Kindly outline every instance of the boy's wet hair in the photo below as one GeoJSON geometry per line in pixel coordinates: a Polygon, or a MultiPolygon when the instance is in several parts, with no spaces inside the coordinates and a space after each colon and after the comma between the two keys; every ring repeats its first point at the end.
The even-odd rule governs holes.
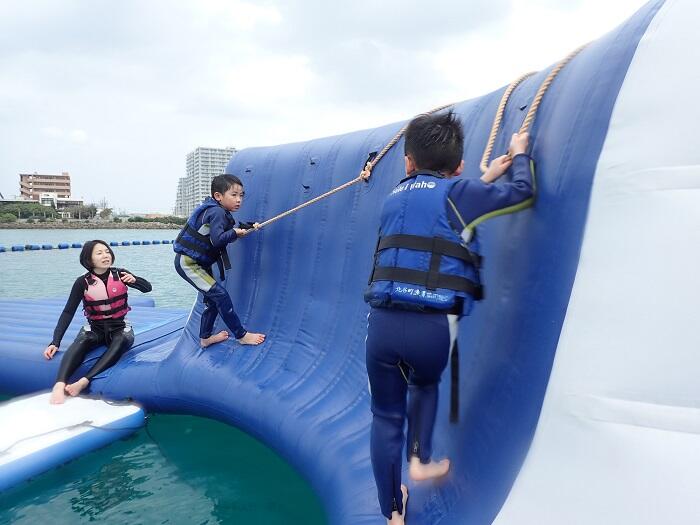
{"type": "Polygon", "coordinates": [[[96,239],[94,240],[88,241],[84,244],[80,254],[79,260],[81,265],[89,271],[91,271],[94,267],[92,261],[92,253],[95,245],[100,244],[104,245],[109,253],[111,257],[113,265],[115,259],[115,255],[113,251],[110,247],[107,242],[102,240],[96,239]]]}
{"type": "Polygon", "coordinates": [[[224,174],[213,177],[211,184],[211,196],[213,197],[216,192],[223,194],[231,188],[232,186],[237,185],[243,187],[243,183],[241,181],[237,176],[228,174],[224,174]]]}
{"type": "Polygon", "coordinates": [[[442,113],[430,115],[424,114],[413,119],[409,124],[405,133],[405,154],[413,159],[417,169],[451,173],[457,169],[462,160],[464,144],[464,134],[461,122],[453,112],[442,113]]]}

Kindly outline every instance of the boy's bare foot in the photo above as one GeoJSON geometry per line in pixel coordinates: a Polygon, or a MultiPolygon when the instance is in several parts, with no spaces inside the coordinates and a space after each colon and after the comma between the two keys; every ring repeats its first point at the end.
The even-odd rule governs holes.
{"type": "Polygon", "coordinates": [[[408,491],[406,485],[401,485],[403,508],[403,512],[404,513],[400,514],[396,511],[392,512],[392,518],[387,521],[387,525],[404,525],[405,522],[406,508],[408,496],[408,491]]]}
{"type": "Polygon", "coordinates": [[[430,463],[426,464],[421,463],[418,457],[412,456],[410,460],[409,473],[410,477],[415,481],[420,481],[437,478],[445,475],[449,471],[450,465],[449,459],[444,459],[438,462],[432,461],[430,463]]]}
{"type": "Polygon", "coordinates": [[[57,382],[54,386],[51,393],[50,400],[50,404],[63,404],[65,400],[65,394],[66,384],[63,382],[57,382]]]}
{"type": "Polygon", "coordinates": [[[241,344],[246,345],[257,345],[261,343],[265,340],[265,334],[256,333],[248,332],[241,338],[236,340],[241,344]]]}
{"type": "Polygon", "coordinates": [[[65,387],[66,391],[72,396],[75,397],[79,395],[83,389],[85,389],[89,385],[89,381],[86,377],[82,377],[77,381],[65,387]]]}
{"type": "Polygon", "coordinates": [[[207,338],[200,338],[200,344],[203,349],[213,344],[221,342],[229,338],[228,332],[222,330],[222,331],[207,338]]]}

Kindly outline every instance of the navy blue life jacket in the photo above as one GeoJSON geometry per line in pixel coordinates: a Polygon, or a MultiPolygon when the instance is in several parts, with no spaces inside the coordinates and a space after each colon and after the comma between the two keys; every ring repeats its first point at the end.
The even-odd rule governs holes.
{"type": "Polygon", "coordinates": [[[449,191],[459,179],[447,179],[437,172],[421,171],[400,182],[385,200],[381,215],[380,235],[374,257],[374,265],[364,300],[374,307],[392,307],[422,311],[436,311],[461,314],[465,296],[478,301],[484,296],[478,274],[481,261],[478,254],[469,249],[458,233],[450,224],[447,212],[449,191]]]}
{"type": "MultiPolygon", "coordinates": [[[[221,205],[214,199],[209,196],[199,207],[194,210],[173,244],[173,250],[179,254],[188,256],[194,260],[201,266],[208,269],[216,262],[218,264],[222,279],[224,274],[224,269],[230,269],[230,262],[228,257],[226,248],[217,248],[212,245],[209,233],[201,233],[198,231],[202,226],[197,226],[200,219],[209,209],[214,208],[221,205]]],[[[231,218],[231,228],[235,223],[233,218],[231,218]]]]}

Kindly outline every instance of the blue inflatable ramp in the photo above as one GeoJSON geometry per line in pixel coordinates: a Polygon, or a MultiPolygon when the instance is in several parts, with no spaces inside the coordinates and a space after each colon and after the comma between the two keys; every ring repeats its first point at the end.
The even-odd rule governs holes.
{"type": "MultiPolygon", "coordinates": [[[[553,525],[699,523],[700,413],[697,261],[700,256],[700,159],[695,141],[700,77],[691,65],[700,59],[699,4],[694,0],[653,0],[615,30],[590,44],[561,72],[543,99],[532,132],[532,156],[536,162],[537,194],[533,209],[488,220],[478,227],[485,267],[482,277],[487,297],[459,325],[459,421],[449,422],[450,375],[443,375],[433,453],[452,460],[450,473],[439,483],[409,483],[408,525],[553,525]]],[[[221,279],[247,329],[268,334],[264,344],[253,348],[230,341],[202,350],[197,336],[204,305],[198,299],[186,324],[132,312],[138,343],[116,366],[91,383],[92,393],[116,400],[131,396],[149,410],[193,414],[219,419],[243,429],[277,451],[309,481],[323,503],[331,524],[382,525],[368,448],[371,417],[364,352],[368,308],[362,300],[375,250],[382,201],[404,175],[403,141],[398,143],[377,165],[368,184],[358,184],[238,240],[228,249],[233,268],[221,279]]],[[[398,122],[378,128],[294,144],[243,150],[235,155],[226,170],[243,178],[247,197],[237,219],[259,221],[275,216],[358,176],[369,155],[382,149],[406,122],[398,122]]],[[[50,333],[48,321],[28,327],[12,305],[0,313],[17,317],[1,326],[0,389],[19,392],[50,387],[55,371],[40,355],[50,333]]],[[[480,177],[479,163],[504,89],[453,106],[465,126],[464,177],[480,177]]],[[[518,129],[549,68],[527,79],[512,94],[495,147],[496,155],[505,152],[510,135],[518,129]]]]}

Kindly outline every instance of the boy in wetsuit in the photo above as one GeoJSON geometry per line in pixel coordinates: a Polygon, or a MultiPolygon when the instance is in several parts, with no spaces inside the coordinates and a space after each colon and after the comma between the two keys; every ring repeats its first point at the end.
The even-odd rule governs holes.
{"type": "Polygon", "coordinates": [[[408,493],[401,480],[404,419],[408,418],[407,455],[410,477],[416,481],[437,478],[449,472],[449,460],[432,461],[432,437],[438,398],[438,385],[456,335],[458,316],[469,314],[474,301],[482,296],[478,273],[480,262],[474,226],[484,218],[524,208],[532,202],[534,180],[531,159],[526,155],[528,134],[513,135],[508,154],[495,159],[481,179],[460,177],[464,166],[462,158],[464,141],[461,123],[451,112],[434,115],[422,115],[411,121],[405,133],[405,160],[406,176],[384,201],[374,266],[365,298],[371,306],[366,343],[366,361],[372,397],[371,457],[381,510],[390,525],[403,524],[408,493]],[[494,184],[512,165],[512,182],[494,184]]]}
{"type": "Polygon", "coordinates": [[[212,335],[216,315],[219,314],[239,344],[258,345],[266,339],[264,334],[249,332],[243,327],[225,288],[214,280],[212,269],[214,263],[218,264],[222,280],[228,263],[226,247],[254,225],[240,223],[246,228],[235,228],[235,221],[229,212],[236,211],[240,208],[244,194],[242,181],[236,176],[226,174],[213,177],[211,185],[211,195],[192,214],[173,245],[175,253],[175,268],[178,274],[193,287],[203,294],[204,310],[201,317],[200,328],[200,345],[204,348],[227,339],[230,333],[224,330],[212,335]]]}

